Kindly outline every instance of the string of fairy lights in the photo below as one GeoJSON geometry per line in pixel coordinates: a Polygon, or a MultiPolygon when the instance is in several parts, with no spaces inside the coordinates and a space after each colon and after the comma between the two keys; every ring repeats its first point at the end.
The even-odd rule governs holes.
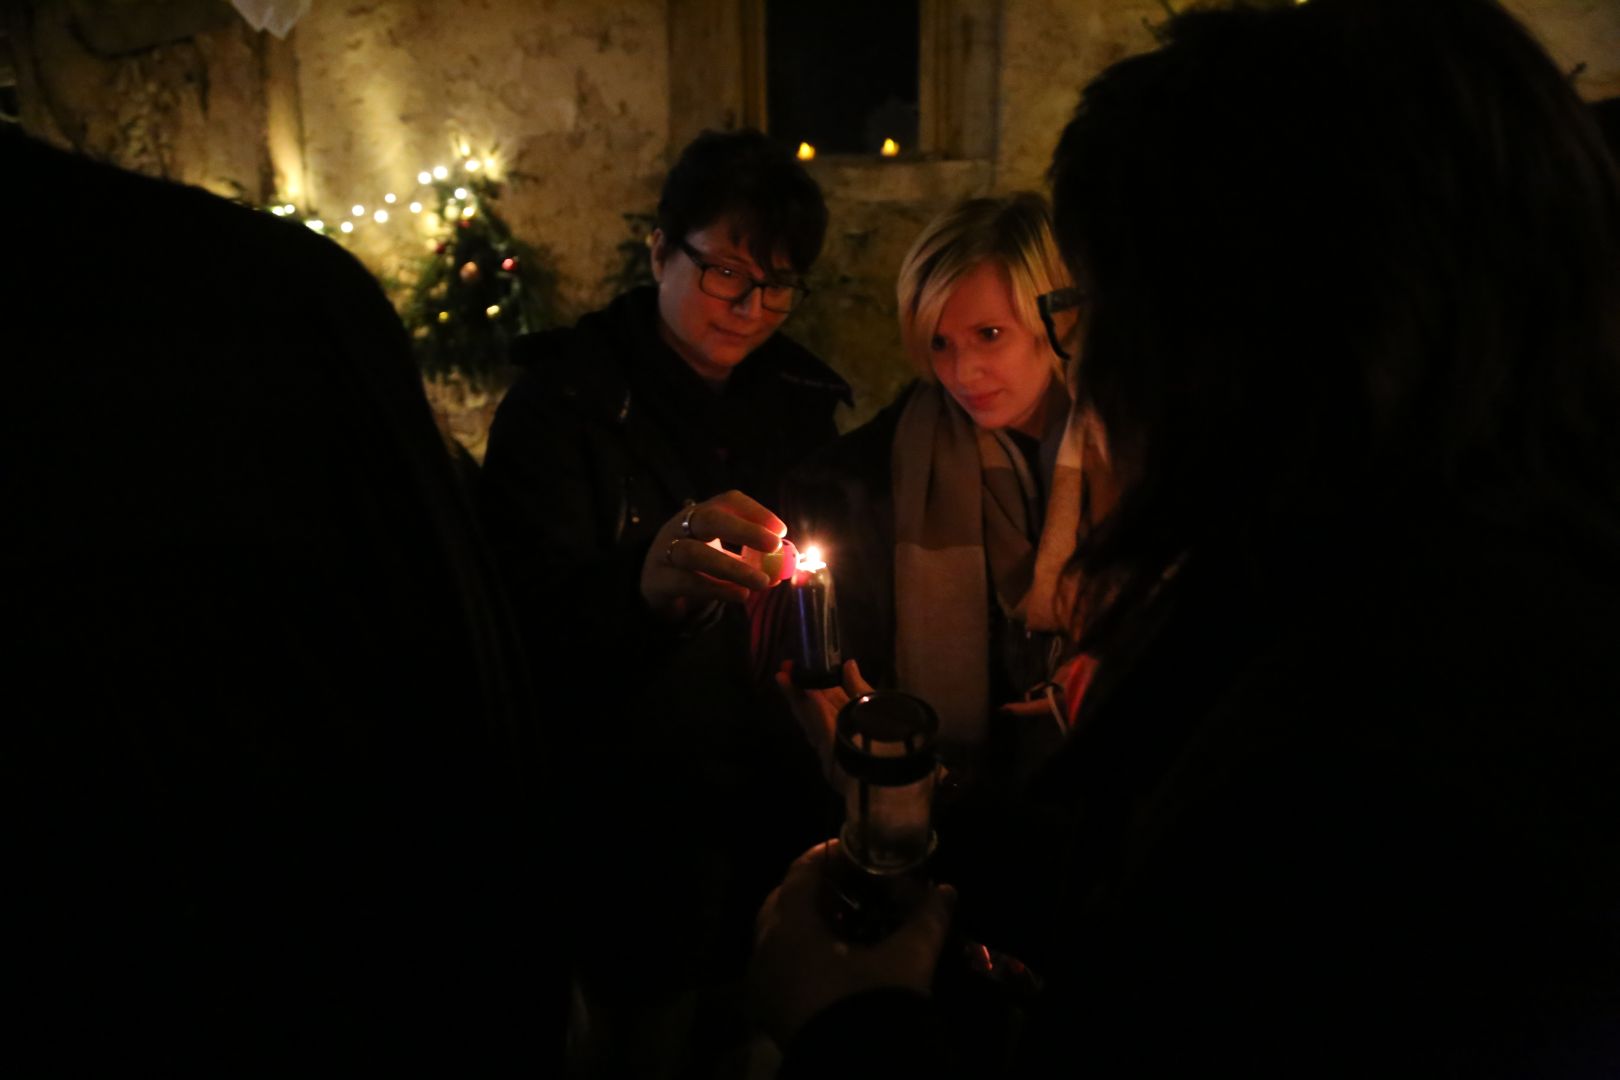
{"type": "MultiPolygon", "coordinates": [[[[464,149],[459,169],[468,176],[465,182],[458,181],[454,188],[439,191],[441,211],[430,210],[419,197],[401,206],[399,196],[393,191],[386,192],[373,210],[363,203],[353,203],[349,216],[332,227],[320,216],[303,213],[293,201],[278,201],[264,208],[276,216],[298,220],[313,231],[325,235],[335,232],[347,237],[369,221],[377,225],[386,225],[402,210],[412,216],[419,216],[430,232],[455,220],[467,220],[477,215],[479,207],[479,192],[468,186],[482,180],[487,184],[493,181],[496,164],[493,156],[474,156],[464,149]]],[[[441,163],[417,172],[418,188],[449,185],[453,169],[441,163]]]]}
{"type": "Polygon", "coordinates": [[[550,325],[555,321],[554,272],[543,255],[514,235],[495,207],[501,188],[495,154],[473,154],[464,140],[452,144],[454,163],[423,167],[415,174],[416,185],[384,192],[379,200],[353,203],[344,217],[325,216],[284,196],[262,209],[344,244],[376,248],[361,241],[367,233],[399,252],[401,241],[422,239],[426,255],[394,265],[384,280],[410,337],[420,368],[431,377],[460,371],[476,381],[506,364],[506,345],[517,336],[550,325]]]}
{"type": "MultiPolygon", "coordinates": [[[[476,317],[479,310],[487,320],[498,320],[520,290],[517,247],[503,226],[493,229],[476,255],[493,257],[467,257],[465,231],[483,211],[484,201],[497,192],[497,163],[493,154],[474,154],[464,141],[457,148],[458,164],[423,167],[416,175],[416,186],[402,197],[397,191],[386,191],[376,203],[355,202],[346,217],[333,222],[284,198],[264,208],[277,217],[298,221],[316,233],[338,240],[354,241],[363,228],[385,228],[402,221],[413,223],[425,238],[429,256],[446,256],[453,264],[446,273],[429,273],[432,296],[406,301],[402,314],[413,329],[427,323],[447,324],[457,317],[476,317]],[[507,279],[510,287],[470,310],[446,296],[446,288],[463,292],[492,275],[507,279]]],[[[492,219],[485,225],[499,225],[492,219]]]]}

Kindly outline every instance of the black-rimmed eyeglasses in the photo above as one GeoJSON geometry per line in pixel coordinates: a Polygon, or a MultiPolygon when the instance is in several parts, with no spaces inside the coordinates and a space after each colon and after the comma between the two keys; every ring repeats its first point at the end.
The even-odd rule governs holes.
{"type": "Polygon", "coordinates": [[[801,283],[757,280],[737,269],[710,261],[700,252],[683,239],[678,243],[682,250],[700,270],[699,287],[705,293],[716,298],[735,303],[743,301],[755,289],[760,290],[762,305],[766,310],[780,314],[790,313],[808,294],[808,288],[801,283]]]}
{"type": "Polygon", "coordinates": [[[1072,360],[1070,353],[1063,347],[1063,341],[1071,337],[1077,313],[1086,298],[1084,291],[1072,285],[1037,296],[1038,311],[1046,331],[1051,348],[1060,359],[1066,362],[1072,360]],[[1069,316],[1070,332],[1060,335],[1055,320],[1061,316],[1069,316]]]}

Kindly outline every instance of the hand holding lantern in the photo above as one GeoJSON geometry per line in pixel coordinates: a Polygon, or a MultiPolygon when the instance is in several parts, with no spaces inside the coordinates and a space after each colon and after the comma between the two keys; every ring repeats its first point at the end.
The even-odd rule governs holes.
{"type": "Polygon", "coordinates": [[[749,997],[760,1025],[781,1045],[786,1045],[810,1018],[843,998],[881,987],[899,987],[928,995],[950,924],[956,893],[946,885],[932,887],[895,931],[876,943],[864,945],[851,944],[836,934],[821,912],[824,868],[829,862],[842,858],[839,840],[813,847],[790,867],[782,884],[767,898],[756,919],[755,947],[748,974],[749,997]]]}

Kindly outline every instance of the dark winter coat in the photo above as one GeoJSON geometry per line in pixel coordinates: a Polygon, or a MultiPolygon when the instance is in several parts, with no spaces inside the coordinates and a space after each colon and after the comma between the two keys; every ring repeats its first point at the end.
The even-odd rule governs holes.
{"type": "MultiPolygon", "coordinates": [[[[1620,667],[1620,580],[1616,560],[1572,559],[1557,541],[1495,535],[1481,522],[1416,529],[1400,544],[1329,542],[1302,565],[1333,569],[1268,601],[1234,578],[1238,558],[1188,565],[1129,640],[1104,659],[1075,732],[1000,825],[1026,902],[1005,941],[1049,981],[1018,1046],[1016,1076],[1127,1075],[1599,1077],[1620,1071],[1620,667]]],[[[810,1023],[788,1055],[784,1076],[952,1075],[964,1058],[950,1047],[966,1032],[1002,1031],[987,1013],[945,1026],[937,1004],[892,991],[843,1001],[810,1023]]]]}
{"type": "Polygon", "coordinates": [[[581,969],[599,992],[655,994],[714,964],[736,966],[745,952],[753,910],[783,865],[825,831],[813,756],[771,687],[760,686],[748,667],[747,628],[741,609],[726,608],[720,619],[670,627],[653,616],[638,592],[641,568],[653,536],[684,504],[737,488],[770,507],[789,468],[835,436],[834,410],[850,398],[846,383],[806,350],[778,333],[742,362],[718,393],[659,338],[655,288],[627,293],[573,327],[520,339],[513,356],[526,369],[496,413],[481,483],[480,502],[528,643],[541,696],[554,706],[547,736],[566,763],[574,840],[564,863],[576,877],[581,969]]]}
{"type": "Polygon", "coordinates": [[[0,733],[0,786],[6,802],[7,978],[13,989],[4,1055],[10,1070],[54,1075],[281,1076],[306,1072],[530,1074],[560,1067],[565,982],[542,932],[551,917],[538,874],[544,847],[526,800],[549,789],[532,741],[533,712],[491,565],[432,420],[403,328],[377,283],[349,253],[306,229],[194,189],[130,174],[0,132],[6,205],[72,209],[19,215],[7,236],[17,252],[2,277],[11,392],[3,477],[7,716],[0,733]]]}

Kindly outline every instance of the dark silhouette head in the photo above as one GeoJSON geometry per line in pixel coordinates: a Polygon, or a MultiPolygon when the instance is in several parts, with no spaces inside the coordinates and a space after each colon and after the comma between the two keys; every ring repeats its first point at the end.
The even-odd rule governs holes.
{"type": "Polygon", "coordinates": [[[1118,63],[1091,84],[1056,150],[1051,172],[1057,239],[1088,296],[1078,391],[1105,428],[1121,499],[1079,550],[1096,639],[1149,595],[1171,566],[1216,551],[1275,589],[1311,567],[1325,540],[1397,544],[1427,522],[1469,520],[1495,529],[1548,530],[1611,555],[1620,544],[1620,183],[1592,116],[1545,54],[1515,21],[1489,0],[1315,0],[1303,5],[1190,13],[1173,21],[1159,50],[1118,63]]]}

